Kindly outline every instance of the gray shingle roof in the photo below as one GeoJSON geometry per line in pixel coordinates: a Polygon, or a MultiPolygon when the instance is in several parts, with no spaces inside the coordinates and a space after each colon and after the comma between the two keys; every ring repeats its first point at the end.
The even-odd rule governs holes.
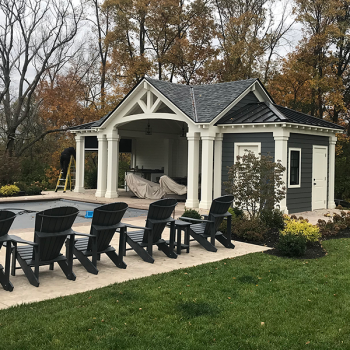
{"type": "Polygon", "coordinates": [[[300,124],[330,128],[343,130],[343,127],[333,123],[314,117],[280,106],[266,103],[264,101],[259,103],[254,103],[248,104],[237,111],[232,112],[230,111],[216,123],[216,125],[229,124],[265,123],[284,122],[300,124]]]}
{"type": "Polygon", "coordinates": [[[258,79],[252,79],[230,82],[208,85],[200,85],[196,86],[177,84],[172,83],[149,78],[144,78],[149,82],[177,107],[189,117],[196,122],[207,123],[211,121],[224,109],[238,97],[258,79]]]}
{"type": "Polygon", "coordinates": [[[193,112],[192,102],[191,95],[191,86],[187,85],[170,83],[170,82],[153,79],[146,77],[148,78],[144,78],[152,85],[177,107],[184,113],[193,120],[195,119],[193,112]]]}
{"type": "Polygon", "coordinates": [[[248,79],[239,81],[222,83],[210,85],[201,85],[193,87],[195,99],[198,118],[199,122],[209,123],[229,105],[253,84],[257,79],[248,79]]]}

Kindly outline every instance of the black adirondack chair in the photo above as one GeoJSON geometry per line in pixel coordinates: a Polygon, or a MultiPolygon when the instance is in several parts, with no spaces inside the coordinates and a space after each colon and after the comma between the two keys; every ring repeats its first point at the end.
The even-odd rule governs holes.
{"type": "Polygon", "coordinates": [[[157,245],[159,250],[163,251],[169,258],[177,258],[177,254],[174,252],[175,230],[175,220],[171,216],[177,203],[176,199],[162,199],[150,204],[145,227],[140,227],[126,224],[128,230],[130,228],[141,229],[136,231],[127,232],[126,237],[126,241],[130,246],[132,248],[126,250],[132,249],[145,261],[151,263],[155,262],[152,256],[153,245],[157,245]],[[164,239],[160,238],[165,227],[170,222],[170,240],[168,244],[164,239]]]}
{"type": "Polygon", "coordinates": [[[13,286],[9,279],[10,271],[10,261],[12,245],[11,242],[12,237],[8,233],[13,222],[16,216],[16,214],[10,211],[2,210],[0,213],[0,249],[5,243],[6,247],[5,268],[0,264],[0,282],[4,289],[8,291],[13,291],[13,286]]]}
{"type": "Polygon", "coordinates": [[[73,253],[72,246],[68,246],[66,252],[66,256],[60,253],[60,252],[68,235],[73,242],[75,233],[71,228],[79,211],[78,208],[66,206],[45,210],[36,214],[35,225],[34,242],[28,242],[23,246],[17,246],[17,242],[14,242],[15,246],[13,250],[12,275],[15,275],[15,268],[22,268],[29,282],[34,286],[39,287],[39,266],[49,265],[52,271],[56,261],[64,273],[69,280],[75,280],[76,277],[72,270],[73,260],[73,253]],[[16,259],[20,266],[16,267],[16,259]],[[31,268],[34,267],[34,272],[31,268]]]}
{"type": "MultiPolygon", "coordinates": [[[[125,224],[121,223],[121,220],[128,208],[128,204],[121,202],[117,202],[98,207],[94,209],[90,233],[89,235],[77,233],[75,234],[86,236],[86,238],[77,239],[74,244],[73,253],[89,273],[98,274],[97,264],[97,260],[99,260],[100,254],[105,253],[117,267],[126,269],[126,265],[123,261],[123,255],[125,244],[125,224]],[[110,245],[110,243],[117,229],[120,231],[119,251],[119,255],[115,252],[115,248],[110,245]],[[91,260],[87,258],[91,256],[91,260]]],[[[67,240],[67,245],[71,244],[71,240],[67,240]]]]}
{"type": "Polygon", "coordinates": [[[233,195],[226,195],[221,197],[220,197],[213,200],[209,213],[203,220],[181,217],[180,220],[191,222],[190,231],[190,235],[208,251],[216,252],[218,250],[215,246],[215,240],[217,240],[227,248],[233,249],[235,247],[231,241],[231,215],[228,210],[233,201],[233,195]],[[227,231],[225,235],[221,232],[217,230],[226,216],[227,220],[227,231]]]}

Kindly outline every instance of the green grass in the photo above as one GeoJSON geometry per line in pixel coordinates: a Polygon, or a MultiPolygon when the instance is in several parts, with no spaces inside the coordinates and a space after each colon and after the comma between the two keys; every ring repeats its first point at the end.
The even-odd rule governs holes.
{"type": "MultiPolygon", "coordinates": [[[[317,260],[305,260],[280,258],[261,253],[252,254],[237,258],[135,280],[76,295],[12,308],[0,311],[0,349],[153,349],[299,349],[350,349],[350,240],[340,239],[323,242],[329,255],[317,260]]],[[[6,299],[6,293],[2,291],[2,297],[6,299]]]]}

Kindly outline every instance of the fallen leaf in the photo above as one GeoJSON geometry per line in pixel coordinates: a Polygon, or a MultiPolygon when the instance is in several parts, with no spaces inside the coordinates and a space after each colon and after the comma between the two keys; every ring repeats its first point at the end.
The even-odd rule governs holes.
{"type": "Polygon", "coordinates": [[[311,343],[309,342],[311,341],[308,341],[307,340],[306,345],[311,343]]]}

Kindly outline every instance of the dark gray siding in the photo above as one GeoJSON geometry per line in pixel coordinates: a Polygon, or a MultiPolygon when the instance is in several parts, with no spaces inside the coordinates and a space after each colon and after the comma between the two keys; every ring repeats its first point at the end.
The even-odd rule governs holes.
{"type": "MultiPolygon", "coordinates": [[[[288,158],[289,156],[289,148],[301,148],[301,188],[287,188],[287,206],[289,213],[294,213],[304,211],[310,211],[312,208],[312,167],[313,145],[326,146],[328,147],[329,143],[328,137],[301,134],[291,133],[288,142],[288,158]]],[[[289,158],[287,163],[289,166],[289,158]]],[[[287,184],[289,180],[287,179],[287,184]]],[[[288,178],[288,171],[287,176],[288,178]]],[[[327,193],[328,195],[328,188],[327,193]]]]}
{"type": "Polygon", "coordinates": [[[222,157],[222,194],[225,194],[225,189],[224,182],[228,181],[228,168],[234,164],[234,142],[261,142],[261,152],[264,156],[268,154],[274,158],[274,154],[275,150],[273,134],[272,132],[270,133],[256,133],[236,134],[224,134],[223,140],[222,157]]]}

